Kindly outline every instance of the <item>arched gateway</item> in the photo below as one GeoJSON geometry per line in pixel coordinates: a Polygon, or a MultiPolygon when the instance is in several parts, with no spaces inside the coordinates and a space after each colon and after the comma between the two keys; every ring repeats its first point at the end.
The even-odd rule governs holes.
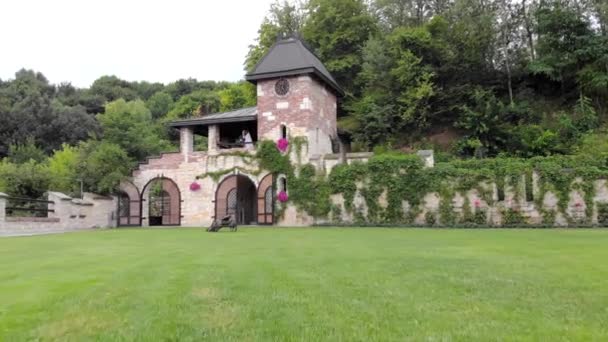
{"type": "Polygon", "coordinates": [[[126,181],[121,183],[120,190],[117,195],[118,200],[117,217],[117,226],[141,226],[141,203],[140,194],[136,186],[129,182],[126,181]]]}
{"type": "Polygon", "coordinates": [[[218,186],[215,196],[215,218],[218,219],[228,215],[234,215],[238,224],[273,224],[272,209],[273,205],[272,182],[272,176],[268,175],[260,183],[260,187],[256,189],[255,184],[246,176],[238,174],[226,177],[218,186]]]}
{"type": "Polygon", "coordinates": [[[173,226],[180,225],[181,221],[181,195],[177,184],[171,179],[163,177],[153,179],[147,183],[142,192],[142,211],[143,215],[142,220],[148,220],[147,225],[152,226],[173,226]]]}

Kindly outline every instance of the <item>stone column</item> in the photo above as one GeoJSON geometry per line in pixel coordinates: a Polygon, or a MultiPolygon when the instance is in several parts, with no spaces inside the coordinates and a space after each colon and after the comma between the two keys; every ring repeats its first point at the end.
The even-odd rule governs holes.
{"type": "Polygon", "coordinates": [[[187,162],[188,159],[188,155],[194,151],[194,144],[193,129],[189,127],[181,127],[180,130],[180,151],[184,157],[187,162]]]}
{"type": "Polygon", "coordinates": [[[216,154],[218,149],[217,142],[220,138],[219,133],[219,129],[218,125],[211,125],[209,126],[208,127],[208,150],[209,154],[216,154]]]}

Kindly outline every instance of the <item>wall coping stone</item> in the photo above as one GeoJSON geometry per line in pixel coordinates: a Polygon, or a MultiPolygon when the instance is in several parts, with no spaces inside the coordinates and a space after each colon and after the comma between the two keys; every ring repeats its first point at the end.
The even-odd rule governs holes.
{"type": "Polygon", "coordinates": [[[60,200],[65,201],[71,201],[73,198],[63,193],[59,192],[50,191],[49,190],[48,195],[52,195],[58,197],[60,200]]]}
{"type": "Polygon", "coordinates": [[[76,205],[85,206],[93,206],[94,204],[90,202],[80,199],[72,199],[72,203],[76,205]]]}
{"type": "Polygon", "coordinates": [[[373,156],[375,154],[372,152],[355,152],[353,153],[347,153],[346,156],[347,158],[358,159],[369,158],[373,156]]]}
{"type": "Polygon", "coordinates": [[[7,222],[46,222],[51,223],[56,222],[60,222],[59,218],[38,217],[6,217],[5,220],[7,222]]]}

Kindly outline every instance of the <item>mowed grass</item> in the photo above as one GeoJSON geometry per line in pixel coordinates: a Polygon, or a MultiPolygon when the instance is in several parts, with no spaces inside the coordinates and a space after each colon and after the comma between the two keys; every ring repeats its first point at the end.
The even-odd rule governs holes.
{"type": "Polygon", "coordinates": [[[226,340],[241,341],[298,340],[302,341],[475,340],[608,340],[608,230],[435,230],[413,229],[298,229],[250,228],[213,234],[193,229],[148,229],[114,230],[0,239],[0,341],[37,339],[41,340],[172,341],[226,340]]]}

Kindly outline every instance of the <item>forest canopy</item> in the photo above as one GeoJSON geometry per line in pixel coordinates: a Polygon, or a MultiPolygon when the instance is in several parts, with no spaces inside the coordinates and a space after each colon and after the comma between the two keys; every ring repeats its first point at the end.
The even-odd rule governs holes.
{"type": "MultiPolygon", "coordinates": [[[[309,0],[300,2],[278,1],[272,4],[244,61],[245,71],[250,70],[279,38],[295,35],[302,37],[347,93],[340,99],[339,130],[350,139],[354,150],[411,151],[420,148],[434,148],[439,158],[529,157],[562,154],[595,154],[608,153],[605,141],[608,110],[608,2],[600,0],[309,0]]],[[[82,181],[86,191],[110,193],[137,162],[163,151],[177,150],[177,134],[165,124],[172,120],[256,105],[255,87],[244,80],[236,83],[182,79],[169,84],[127,81],[111,75],[101,76],[87,89],[77,88],[68,83],[51,84],[40,71],[19,70],[13,79],[0,81],[0,191],[36,198],[48,189],[76,194],[82,181]]]]}

